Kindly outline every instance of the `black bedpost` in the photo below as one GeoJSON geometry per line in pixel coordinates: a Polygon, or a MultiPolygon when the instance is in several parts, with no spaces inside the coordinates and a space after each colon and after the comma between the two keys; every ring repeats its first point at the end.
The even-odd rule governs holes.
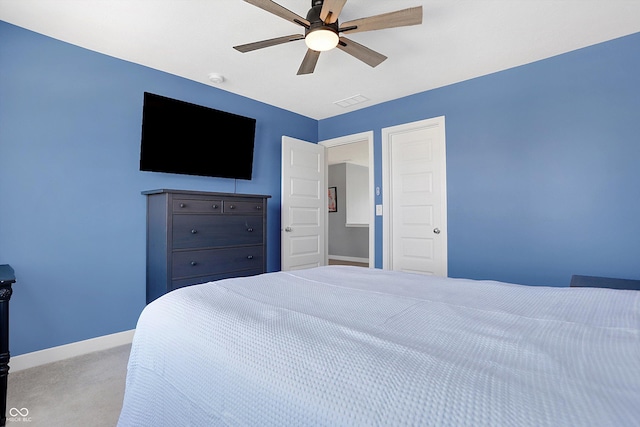
{"type": "Polygon", "coordinates": [[[14,270],[8,265],[0,265],[0,394],[0,426],[5,426],[6,422],[6,412],[7,382],[8,376],[10,355],[9,350],[9,303],[12,293],[12,284],[15,283],[15,277],[14,270]]]}

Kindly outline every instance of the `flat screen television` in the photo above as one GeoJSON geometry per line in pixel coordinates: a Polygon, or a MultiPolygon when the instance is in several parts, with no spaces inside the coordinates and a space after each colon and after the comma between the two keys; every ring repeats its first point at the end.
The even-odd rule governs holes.
{"type": "Polygon", "coordinates": [[[146,92],[144,96],[140,158],[140,171],[147,171],[229,178],[250,180],[252,176],[256,119],[242,116],[146,92]]]}

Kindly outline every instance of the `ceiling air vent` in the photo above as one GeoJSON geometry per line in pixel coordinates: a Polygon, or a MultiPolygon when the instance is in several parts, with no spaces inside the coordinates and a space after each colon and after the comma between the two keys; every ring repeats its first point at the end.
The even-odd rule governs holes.
{"type": "Polygon", "coordinates": [[[337,101],[333,103],[337,105],[344,108],[347,108],[352,106],[369,100],[368,98],[362,95],[357,95],[337,101]]]}

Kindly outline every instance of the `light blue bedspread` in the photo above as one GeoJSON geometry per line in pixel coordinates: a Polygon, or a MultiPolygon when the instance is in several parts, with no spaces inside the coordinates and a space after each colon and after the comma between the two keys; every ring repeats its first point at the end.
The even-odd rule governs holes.
{"type": "Polygon", "coordinates": [[[333,266],[293,272],[280,272],[191,286],[168,293],[147,306],[139,318],[130,357],[124,402],[119,427],[204,426],[477,426],[640,426],[640,291],[581,288],[532,287],[494,282],[444,278],[353,267],[333,266]]]}

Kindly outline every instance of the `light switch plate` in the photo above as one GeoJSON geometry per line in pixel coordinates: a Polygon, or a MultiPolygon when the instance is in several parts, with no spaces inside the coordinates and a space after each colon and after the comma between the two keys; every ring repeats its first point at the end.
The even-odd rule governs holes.
{"type": "Polygon", "coordinates": [[[376,205],[376,216],[382,216],[383,214],[383,206],[381,205],[376,205]]]}

